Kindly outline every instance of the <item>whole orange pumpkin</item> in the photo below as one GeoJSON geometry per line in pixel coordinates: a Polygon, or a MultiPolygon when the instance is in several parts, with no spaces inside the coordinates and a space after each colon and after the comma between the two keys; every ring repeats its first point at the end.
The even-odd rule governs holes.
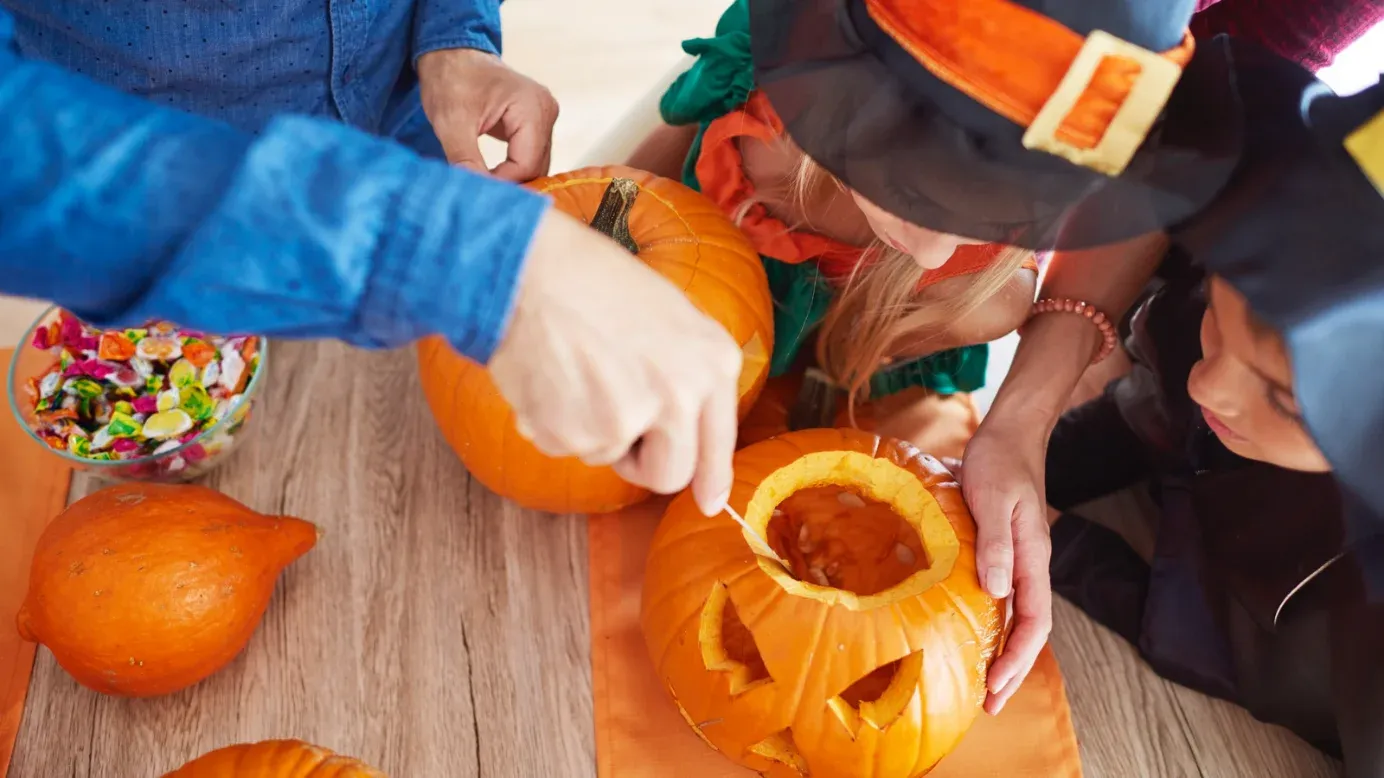
{"type": "Polygon", "coordinates": [[[388,778],[384,774],[356,760],[338,755],[326,749],[296,740],[272,740],[257,743],[232,745],[209,753],[167,774],[162,778],[388,778]]]}
{"type": "Polygon", "coordinates": [[[281,570],[316,545],[317,531],[312,524],[290,517],[264,516],[213,490],[202,486],[131,483],[104,489],[74,503],[52,521],[40,537],[31,566],[28,592],[16,619],[21,637],[47,645],[61,666],[80,683],[101,693],[137,697],[167,694],[199,682],[231,661],[246,645],[261,620],[281,570]]]}
{"type": "MultiPolygon", "coordinates": [[[[556,209],[587,222],[635,252],[640,259],[681,288],[698,309],[721,323],[743,348],[744,358],[740,386],[740,416],[745,416],[763,386],[773,342],[771,298],[761,260],[747,238],[710,200],[677,182],[622,166],[585,169],[534,181],[528,186],[553,198],[556,209]]],[[[643,500],[649,493],[620,479],[610,467],[588,467],[575,458],[549,458],[516,432],[512,410],[483,367],[457,354],[443,339],[427,338],[418,347],[421,383],[430,408],[446,439],[475,478],[494,492],[526,507],[558,513],[593,513],[617,510],[643,500]]]]}
{"type": "Polygon", "coordinates": [[[852,430],[811,430],[784,434],[741,450],[735,457],[736,482],[729,502],[788,565],[754,553],[759,542],[727,516],[703,517],[688,493],[673,500],[652,542],[643,594],[642,627],[655,668],[687,722],[705,741],[741,765],[774,778],[914,778],[925,773],[956,746],[978,714],[986,694],[985,675],[1002,639],[1002,604],[981,590],[974,561],[975,528],[956,482],[938,462],[909,445],[852,430]]]}

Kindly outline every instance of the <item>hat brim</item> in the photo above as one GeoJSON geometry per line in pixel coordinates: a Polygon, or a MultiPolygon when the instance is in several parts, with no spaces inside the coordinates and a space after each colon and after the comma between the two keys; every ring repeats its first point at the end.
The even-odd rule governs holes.
{"type": "Polygon", "coordinates": [[[758,88],[766,94],[793,142],[825,169],[869,201],[911,223],[943,233],[1041,250],[1086,248],[1125,240],[1177,224],[1201,210],[1223,187],[1237,165],[1243,140],[1243,116],[1228,45],[1223,40],[1200,44],[1159,121],[1122,175],[1110,177],[1043,152],[1023,148],[1025,128],[995,113],[938,78],[871,24],[860,4],[836,0],[750,0],[751,38],[758,88]],[[1067,218],[1081,204],[1082,219],[1067,218]]]}

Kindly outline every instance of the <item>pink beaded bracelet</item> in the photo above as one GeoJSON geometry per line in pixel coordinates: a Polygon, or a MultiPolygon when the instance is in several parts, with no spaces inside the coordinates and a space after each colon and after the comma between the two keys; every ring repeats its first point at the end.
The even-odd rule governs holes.
{"type": "Polygon", "coordinates": [[[1103,312],[1099,311],[1087,302],[1068,298],[1043,298],[1034,303],[1029,318],[1045,313],[1069,313],[1083,316],[1100,330],[1102,342],[1091,361],[1092,365],[1100,363],[1113,352],[1117,344],[1116,329],[1103,312]]]}

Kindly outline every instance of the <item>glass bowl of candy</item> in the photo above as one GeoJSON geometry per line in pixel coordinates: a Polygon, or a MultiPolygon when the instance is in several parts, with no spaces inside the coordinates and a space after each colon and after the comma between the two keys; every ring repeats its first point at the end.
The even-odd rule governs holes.
{"type": "Polygon", "coordinates": [[[57,307],[42,314],[16,349],[9,371],[10,406],[24,429],[36,440],[75,467],[107,480],[178,482],[198,478],[224,460],[242,435],[256,393],[262,385],[268,357],[265,338],[253,336],[218,336],[182,328],[167,322],[153,322],[141,328],[100,330],[57,307]]]}

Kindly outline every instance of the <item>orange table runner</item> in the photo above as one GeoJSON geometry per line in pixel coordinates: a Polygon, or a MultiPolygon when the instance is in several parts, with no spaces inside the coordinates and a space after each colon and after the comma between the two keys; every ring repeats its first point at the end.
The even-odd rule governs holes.
{"type": "MultiPolygon", "coordinates": [[[[7,774],[30,680],[36,645],[20,639],[14,626],[16,614],[26,590],[31,554],[46,523],[65,508],[71,472],[58,460],[30,440],[7,409],[0,409],[0,575],[0,777],[7,774]]],[[[0,349],[0,367],[10,364],[12,349],[0,349]]]]}
{"type": "MultiPolygon", "coordinates": [[[[698,739],[676,711],[654,673],[639,626],[640,596],[647,552],[666,501],[655,500],[617,514],[589,517],[590,602],[596,749],[599,778],[752,778],[753,773],[730,762],[698,739]]],[[[1049,647],[1045,648],[1029,678],[998,717],[981,716],[958,749],[929,774],[929,778],[1080,778],[1082,770],[1061,674],[1049,647]]]]}

